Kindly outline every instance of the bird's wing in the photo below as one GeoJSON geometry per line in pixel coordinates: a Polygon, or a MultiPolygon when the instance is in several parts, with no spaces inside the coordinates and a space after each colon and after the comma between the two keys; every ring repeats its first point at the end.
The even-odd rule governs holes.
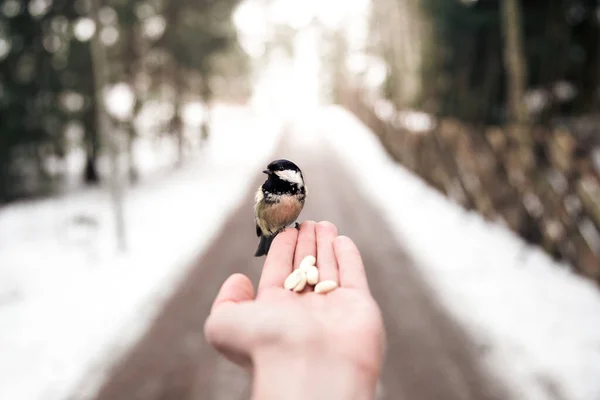
{"type": "Polygon", "coordinates": [[[260,237],[262,233],[262,232],[259,226],[258,225],[257,223],[256,226],[256,233],[257,237],[260,237]]]}

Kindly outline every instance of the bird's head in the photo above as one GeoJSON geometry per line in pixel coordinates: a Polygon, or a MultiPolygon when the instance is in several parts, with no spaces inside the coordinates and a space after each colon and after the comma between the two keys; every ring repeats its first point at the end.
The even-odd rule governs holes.
{"type": "Polygon", "coordinates": [[[304,187],[304,179],[301,171],[299,167],[294,163],[288,160],[283,159],[279,159],[271,162],[263,172],[268,175],[268,180],[280,180],[293,185],[300,187],[304,187]]]}

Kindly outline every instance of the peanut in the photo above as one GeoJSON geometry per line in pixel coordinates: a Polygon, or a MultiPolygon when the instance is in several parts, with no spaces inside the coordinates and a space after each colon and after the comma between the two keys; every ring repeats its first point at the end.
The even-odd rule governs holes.
{"type": "Polygon", "coordinates": [[[295,288],[302,280],[306,281],[306,277],[304,272],[300,269],[296,269],[285,279],[284,284],[284,288],[287,290],[291,290],[295,288]]]}
{"type": "Polygon", "coordinates": [[[307,277],[306,273],[302,272],[300,275],[301,278],[300,282],[292,289],[296,292],[300,292],[303,290],[306,285],[307,281],[307,277]]]}
{"type": "Polygon", "coordinates": [[[315,293],[325,294],[337,288],[338,287],[337,282],[336,282],[332,280],[325,280],[318,283],[317,283],[314,289],[315,293]]]}
{"type": "Polygon", "coordinates": [[[306,272],[307,272],[310,267],[315,266],[316,262],[316,258],[311,255],[307,255],[301,262],[298,268],[306,272]]]}
{"type": "Polygon", "coordinates": [[[319,277],[319,272],[318,268],[313,265],[309,267],[306,271],[307,283],[310,285],[315,285],[318,283],[319,277]]]}
{"type": "Polygon", "coordinates": [[[319,278],[320,274],[318,269],[316,266],[316,258],[310,254],[303,259],[297,269],[296,269],[284,280],[284,288],[287,290],[292,290],[296,292],[300,292],[308,285],[314,286],[314,291],[317,293],[325,294],[337,288],[338,286],[337,282],[330,280],[319,282],[319,278]]]}

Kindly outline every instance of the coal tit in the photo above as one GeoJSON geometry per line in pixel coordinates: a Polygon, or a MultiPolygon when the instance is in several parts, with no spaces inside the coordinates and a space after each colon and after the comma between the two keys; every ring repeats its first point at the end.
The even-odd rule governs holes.
{"type": "MultiPolygon", "coordinates": [[[[289,160],[280,159],[271,162],[263,172],[267,175],[267,180],[256,190],[254,208],[256,228],[256,234],[260,239],[257,249],[254,256],[259,257],[267,254],[271,244],[276,235],[295,222],[304,207],[307,191],[302,172],[298,166],[289,160]]],[[[297,221],[294,227],[299,228],[297,221]]]]}

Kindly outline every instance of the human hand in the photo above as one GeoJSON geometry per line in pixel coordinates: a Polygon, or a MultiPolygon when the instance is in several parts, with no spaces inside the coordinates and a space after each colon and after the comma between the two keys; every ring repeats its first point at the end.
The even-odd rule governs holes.
{"type": "Polygon", "coordinates": [[[380,311],[369,290],[363,264],[358,249],[348,237],[338,236],[337,228],[331,223],[306,221],[299,229],[286,229],[275,238],[264,264],[256,295],[252,283],[245,275],[235,274],[229,277],[221,287],[205,325],[206,340],[231,361],[254,371],[254,399],[283,399],[306,398],[307,390],[311,390],[310,398],[320,398],[369,399],[373,397],[381,366],[385,337],[380,311]],[[283,289],[283,282],[308,254],[316,257],[321,280],[333,279],[339,283],[338,288],[326,294],[317,294],[308,289],[298,293],[283,289]],[[290,397],[282,397],[282,393],[287,393],[290,397]]]}

